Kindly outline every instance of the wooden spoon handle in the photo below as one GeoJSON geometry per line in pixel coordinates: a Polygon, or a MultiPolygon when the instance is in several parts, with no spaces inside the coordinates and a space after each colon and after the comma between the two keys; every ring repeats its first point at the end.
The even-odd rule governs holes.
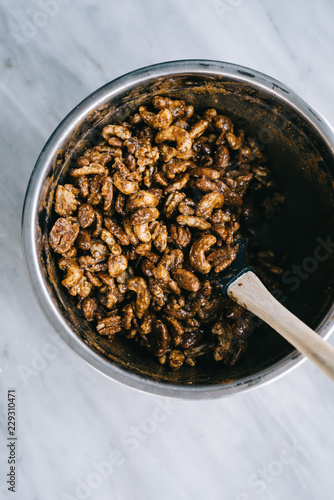
{"type": "Polygon", "coordinates": [[[228,288],[227,292],[228,296],[242,306],[256,315],[268,324],[279,333],[291,344],[315,364],[329,377],[334,381],[334,347],[326,342],[310,328],[295,316],[273,297],[260,280],[252,271],[248,271],[240,277],[235,280],[228,288]]]}

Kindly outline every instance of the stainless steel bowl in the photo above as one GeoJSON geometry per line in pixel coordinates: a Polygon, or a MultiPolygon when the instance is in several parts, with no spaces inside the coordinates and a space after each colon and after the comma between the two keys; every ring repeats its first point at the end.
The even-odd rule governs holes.
{"type": "Polygon", "coordinates": [[[334,159],[334,134],[329,124],[304,101],[278,81],[248,68],[216,61],[189,60],[164,63],[137,70],[113,81],[96,91],[77,106],[63,121],[48,140],[37,161],[28,186],[24,207],[22,228],[24,255],[32,287],[43,311],[55,329],[70,347],[83,359],[106,376],[132,387],[155,394],[192,399],[221,397],[240,392],[270,381],[289,371],[302,361],[302,356],[274,332],[264,326],[256,329],[249,340],[249,347],[237,366],[229,367],[204,360],[194,368],[186,366],[177,372],[170,372],[157,364],[145,350],[121,337],[110,346],[104,338],[96,336],[90,325],[84,320],[61,286],[53,256],[48,248],[47,235],[53,223],[52,206],[55,187],[66,175],[72,160],[86,147],[94,143],[101,129],[106,123],[124,119],[139,106],[158,94],[182,98],[200,108],[215,107],[228,115],[249,134],[256,137],[267,145],[268,162],[278,182],[278,188],[286,194],[284,213],[270,226],[261,228],[258,235],[262,247],[274,247],[280,252],[287,252],[286,273],[280,285],[280,293],[285,305],[326,338],[333,330],[333,284],[334,252],[326,243],[333,233],[334,208],[333,197],[334,159]]]}

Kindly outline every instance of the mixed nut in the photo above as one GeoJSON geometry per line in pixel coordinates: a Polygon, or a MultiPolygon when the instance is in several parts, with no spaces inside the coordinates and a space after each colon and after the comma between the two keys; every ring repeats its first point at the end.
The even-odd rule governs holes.
{"type": "Polygon", "coordinates": [[[210,108],[201,113],[183,101],[155,95],[150,106],[141,106],[126,122],[104,126],[100,143],[85,151],[75,162],[65,184],[56,186],[54,210],[58,217],[49,233],[49,244],[59,257],[58,265],[63,274],[61,283],[77,301],[77,305],[88,322],[94,322],[97,333],[113,341],[117,335],[123,335],[145,347],[163,364],[167,363],[173,369],[179,369],[184,362],[193,367],[198,357],[209,354],[214,360],[233,366],[245,350],[247,333],[251,327],[251,315],[241,307],[226,298],[211,286],[207,276],[210,271],[220,273],[236,258],[238,233],[246,234],[254,217],[256,200],[261,199],[260,211],[269,214],[284,201],[282,195],[275,193],[273,180],[260,147],[253,138],[247,138],[242,130],[236,131],[231,119],[210,108]]]}

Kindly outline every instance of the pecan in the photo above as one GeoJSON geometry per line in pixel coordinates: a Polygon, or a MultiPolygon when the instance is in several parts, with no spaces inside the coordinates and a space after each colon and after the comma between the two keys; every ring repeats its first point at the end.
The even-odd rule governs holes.
{"type": "Polygon", "coordinates": [[[230,265],[236,257],[237,254],[236,247],[227,246],[213,251],[206,257],[209,262],[213,262],[214,269],[216,273],[220,272],[230,265]]]}
{"type": "Polygon", "coordinates": [[[167,108],[163,108],[156,114],[149,112],[145,106],[139,106],[139,113],[141,117],[147,124],[156,129],[162,130],[167,128],[171,125],[173,118],[171,111],[167,108]]]}
{"type": "Polygon", "coordinates": [[[215,117],[214,116],[213,120],[215,127],[221,131],[225,133],[228,132],[233,132],[233,124],[231,120],[227,117],[223,115],[219,115],[215,117]]]}
{"type": "Polygon", "coordinates": [[[86,276],[82,276],[82,277],[79,282],[74,285],[68,290],[71,295],[74,296],[79,295],[79,297],[86,298],[90,293],[92,288],[92,284],[87,280],[86,276]]]}
{"type": "Polygon", "coordinates": [[[76,240],[76,245],[82,250],[90,250],[91,246],[91,238],[89,232],[86,230],[81,230],[80,229],[79,234],[76,240]]]}
{"type": "Polygon", "coordinates": [[[178,224],[171,224],[170,227],[170,235],[177,245],[184,247],[188,246],[191,240],[191,235],[190,231],[188,227],[183,227],[178,224]]]}
{"type": "Polygon", "coordinates": [[[150,294],[148,290],[146,282],[143,278],[132,278],[128,283],[128,289],[135,292],[137,295],[136,305],[135,307],[136,311],[136,315],[141,319],[148,308],[150,304],[150,294]]]}
{"type": "Polygon", "coordinates": [[[77,201],[76,196],[80,191],[71,184],[65,184],[64,186],[58,185],[56,190],[55,199],[55,211],[60,215],[64,217],[71,215],[77,208],[77,201]]]}
{"type": "Polygon", "coordinates": [[[179,369],[182,365],[185,359],[185,356],[181,351],[177,350],[172,350],[169,355],[169,357],[168,359],[170,367],[175,370],[179,369]]]}
{"type": "Polygon", "coordinates": [[[104,223],[106,227],[110,232],[112,234],[119,240],[122,245],[129,245],[130,243],[129,237],[128,237],[126,233],[122,228],[122,227],[109,218],[104,218],[104,223]]]}
{"type": "Polygon", "coordinates": [[[103,181],[101,192],[101,193],[104,198],[104,210],[109,210],[111,206],[113,198],[113,187],[112,178],[108,176],[103,181]]]}
{"type": "Polygon", "coordinates": [[[96,328],[98,333],[103,336],[107,336],[109,339],[113,339],[116,333],[120,332],[122,328],[121,327],[121,316],[110,316],[102,319],[98,321],[97,326],[96,328]]]}
{"type": "Polygon", "coordinates": [[[123,255],[110,255],[108,262],[108,271],[111,277],[116,277],[122,274],[124,270],[128,268],[128,262],[125,256],[123,255]]]}
{"type": "Polygon", "coordinates": [[[159,201],[159,197],[154,194],[150,192],[141,190],[129,196],[126,207],[129,212],[132,212],[140,208],[154,208],[158,205],[159,201]]]}
{"type": "Polygon", "coordinates": [[[177,177],[177,178],[173,183],[169,184],[165,191],[167,192],[165,193],[173,193],[181,190],[185,187],[189,180],[190,176],[188,173],[185,173],[181,175],[177,177]]]}
{"type": "Polygon", "coordinates": [[[162,356],[169,346],[170,338],[167,326],[160,320],[157,320],[155,324],[152,332],[150,336],[150,348],[154,354],[158,356],[162,356]]]}
{"type": "Polygon", "coordinates": [[[82,228],[86,228],[93,224],[95,217],[95,212],[91,204],[84,204],[79,207],[78,212],[78,219],[79,223],[82,228]]]}
{"type": "Polygon", "coordinates": [[[117,136],[119,138],[123,140],[129,139],[131,137],[131,133],[125,126],[119,125],[109,125],[105,127],[104,126],[102,133],[102,135],[106,142],[110,142],[109,141],[113,136],[117,136]]]}
{"type": "Polygon", "coordinates": [[[131,214],[130,220],[130,224],[134,225],[147,223],[153,221],[159,217],[159,212],[160,211],[155,208],[140,208],[131,214]]]}
{"type": "Polygon", "coordinates": [[[62,253],[66,252],[71,248],[77,237],[79,233],[79,225],[76,218],[59,218],[55,223],[53,227],[50,232],[49,238],[49,242],[54,251],[58,253],[62,253]]]}
{"type": "Polygon", "coordinates": [[[218,167],[220,171],[225,171],[229,164],[230,158],[228,147],[221,145],[216,148],[216,150],[214,156],[215,163],[216,167],[218,167]]]}

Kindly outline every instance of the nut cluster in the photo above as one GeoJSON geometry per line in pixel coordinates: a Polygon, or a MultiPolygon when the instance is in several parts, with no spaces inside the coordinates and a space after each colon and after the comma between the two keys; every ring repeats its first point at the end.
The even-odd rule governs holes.
{"type": "Polygon", "coordinates": [[[233,365],[245,350],[247,333],[251,320],[250,315],[241,307],[222,297],[211,285],[206,276],[211,270],[218,273],[226,268],[236,257],[235,239],[241,224],[247,224],[252,212],[253,193],[261,190],[268,193],[267,206],[271,209],[270,200],[273,181],[256,140],[245,138],[242,130],[235,131],[232,120],[210,108],[199,114],[183,101],[155,95],[150,107],[142,106],[125,123],[108,125],[103,128],[101,142],[78,157],[65,184],[56,186],[54,209],[59,216],[49,234],[50,247],[59,255],[58,266],[63,273],[62,284],[78,301],[77,305],[88,322],[93,320],[97,332],[112,341],[118,334],[138,342],[156,356],[161,364],[168,363],[172,369],[179,369],[184,362],[194,367],[197,357],[210,353],[212,359],[233,365]]]}

